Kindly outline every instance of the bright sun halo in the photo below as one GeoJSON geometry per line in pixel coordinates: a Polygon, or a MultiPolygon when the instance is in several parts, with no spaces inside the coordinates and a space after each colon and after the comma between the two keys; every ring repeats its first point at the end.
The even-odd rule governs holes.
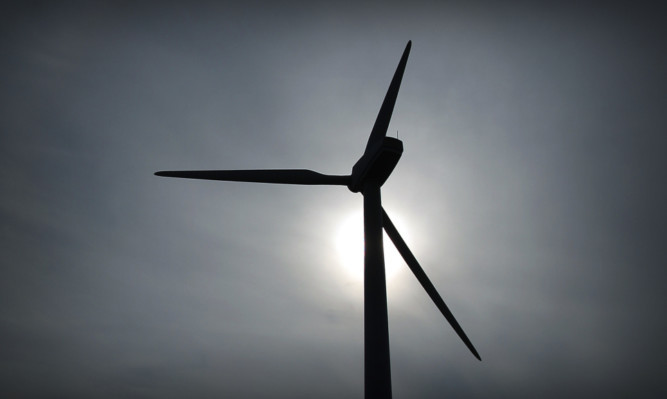
{"type": "MultiPolygon", "coordinates": [[[[336,237],[336,249],[341,263],[350,276],[356,280],[363,281],[364,259],[363,216],[363,212],[355,212],[343,220],[338,229],[336,237]]],[[[385,232],[383,236],[386,276],[388,280],[395,276],[401,267],[405,267],[404,262],[400,255],[393,245],[385,232]]],[[[392,220],[406,240],[409,235],[403,234],[408,232],[406,232],[402,223],[392,215],[392,220]]]]}

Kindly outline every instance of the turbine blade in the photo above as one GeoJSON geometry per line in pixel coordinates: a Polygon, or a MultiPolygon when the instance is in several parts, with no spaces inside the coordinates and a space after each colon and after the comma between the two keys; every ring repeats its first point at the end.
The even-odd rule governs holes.
{"type": "Polygon", "coordinates": [[[300,169],[272,169],[268,170],[208,170],[186,171],[159,171],[154,174],[158,176],[197,179],[262,183],[312,185],[348,185],[351,176],[324,175],[310,170],[300,169]]]}
{"type": "Polygon", "coordinates": [[[446,319],[474,356],[481,361],[481,358],[461,327],[427,276],[391,221],[384,208],[383,211],[383,227],[399,252],[415,275],[417,279],[446,319]]]}
{"type": "Polygon", "coordinates": [[[375,143],[382,140],[386,134],[393,111],[400,86],[411,47],[411,41],[408,42],[400,60],[381,107],[372,130],[367,144],[366,151],[375,143]]]}

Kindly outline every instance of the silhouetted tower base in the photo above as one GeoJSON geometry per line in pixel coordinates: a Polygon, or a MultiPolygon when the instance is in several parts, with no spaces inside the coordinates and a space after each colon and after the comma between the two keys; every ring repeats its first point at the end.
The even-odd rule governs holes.
{"type": "Polygon", "coordinates": [[[365,183],[363,191],[364,203],[365,246],[364,297],[365,307],[364,311],[365,357],[365,399],[390,399],[392,395],[391,388],[391,382],[386,285],[383,249],[382,214],[380,183],[376,180],[370,180],[365,183]]]}

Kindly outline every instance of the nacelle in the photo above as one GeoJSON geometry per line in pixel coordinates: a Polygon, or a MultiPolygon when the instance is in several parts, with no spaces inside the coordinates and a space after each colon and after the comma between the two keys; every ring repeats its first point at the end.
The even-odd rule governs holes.
{"type": "Polygon", "coordinates": [[[351,178],[351,182],[347,187],[353,192],[358,192],[362,191],[366,181],[370,179],[377,180],[381,187],[387,179],[400,159],[403,151],[403,146],[402,141],[391,137],[385,137],[366,151],[353,167],[351,178]]]}

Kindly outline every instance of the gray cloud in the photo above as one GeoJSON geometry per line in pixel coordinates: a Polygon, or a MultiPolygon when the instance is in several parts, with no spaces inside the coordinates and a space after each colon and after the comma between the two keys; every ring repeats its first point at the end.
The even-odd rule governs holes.
{"type": "Polygon", "coordinates": [[[405,41],[415,43],[389,131],[405,141],[404,157],[382,191],[386,210],[409,222],[412,249],[482,355],[480,364],[468,353],[406,270],[388,285],[394,397],[554,397],[591,395],[659,397],[666,392],[660,374],[664,352],[665,176],[665,60],[658,6],[613,7],[456,5],[438,6],[424,2],[409,7],[301,4],[284,7],[231,7],[227,5],[34,4],[5,6],[1,33],[0,238],[0,337],[0,390],[5,396],[132,397],[361,397],[363,393],[363,287],[343,272],[333,242],[339,221],[361,205],[361,197],[336,187],[294,187],[169,180],[151,176],[159,169],[253,168],[311,168],[327,173],[347,173],[360,154],[405,41]]]}

